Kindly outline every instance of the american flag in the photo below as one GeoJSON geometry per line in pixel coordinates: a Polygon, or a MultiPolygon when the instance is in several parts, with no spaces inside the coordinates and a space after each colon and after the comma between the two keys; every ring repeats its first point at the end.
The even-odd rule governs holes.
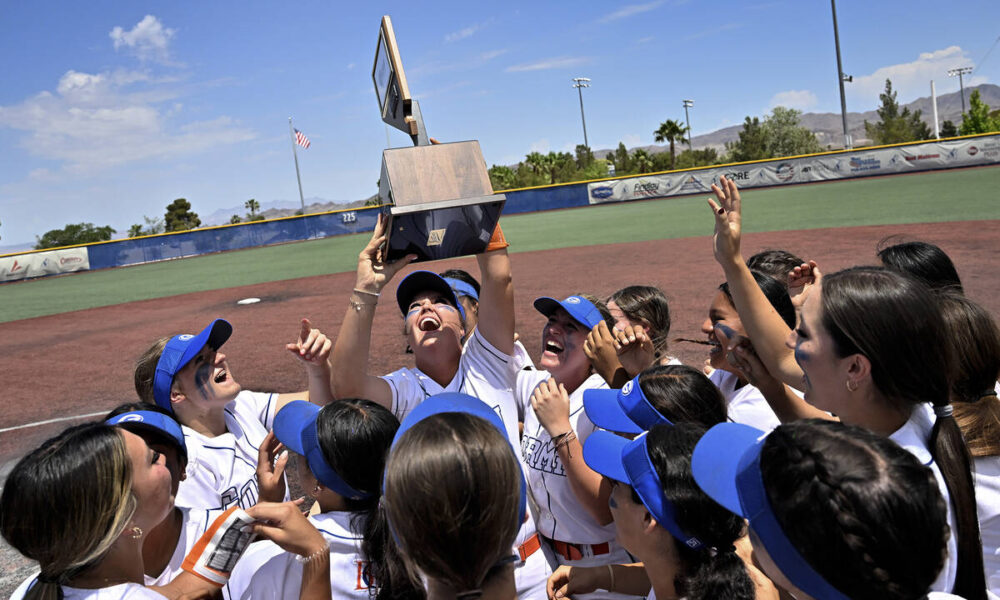
{"type": "Polygon", "coordinates": [[[296,143],[300,146],[307,149],[310,147],[310,141],[307,136],[297,129],[294,129],[296,143]]]}

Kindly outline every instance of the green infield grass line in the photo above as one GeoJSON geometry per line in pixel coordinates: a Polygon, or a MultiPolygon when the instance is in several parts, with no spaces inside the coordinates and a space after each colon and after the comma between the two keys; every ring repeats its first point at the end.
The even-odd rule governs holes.
{"type": "MultiPolygon", "coordinates": [[[[369,234],[357,234],[141,265],[0,285],[0,322],[167,296],[348,271],[352,271],[369,234]]],[[[990,167],[744,191],[745,232],[952,221],[1000,219],[1000,203],[995,192],[1000,181],[1000,168],[990,167]]],[[[504,231],[514,253],[576,246],[710,235],[713,219],[703,194],[678,198],[602,205],[576,209],[514,215],[503,218],[504,231]]]]}

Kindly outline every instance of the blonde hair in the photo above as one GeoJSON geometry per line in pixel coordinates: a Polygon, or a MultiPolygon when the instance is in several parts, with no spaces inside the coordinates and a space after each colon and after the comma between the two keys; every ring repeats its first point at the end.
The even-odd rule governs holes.
{"type": "Polygon", "coordinates": [[[510,556],[521,519],[519,490],[522,483],[520,465],[506,437],[486,420],[464,413],[441,413],[422,420],[404,433],[396,443],[387,461],[383,504],[407,566],[416,582],[415,570],[466,595],[480,590],[484,583],[503,568],[503,559],[510,556]]]}
{"type": "Polygon", "coordinates": [[[154,379],[157,364],[170,337],[163,337],[154,342],[135,362],[134,373],[134,385],[136,393],[141,401],[153,404],[157,404],[154,397],[154,379]]]}
{"type": "Polygon", "coordinates": [[[71,428],[48,440],[17,463],[6,481],[0,501],[0,531],[7,542],[25,556],[38,562],[41,570],[38,581],[25,598],[60,597],[59,586],[98,564],[130,523],[136,508],[136,501],[132,491],[132,466],[122,432],[102,423],[92,423],[71,428]]]}

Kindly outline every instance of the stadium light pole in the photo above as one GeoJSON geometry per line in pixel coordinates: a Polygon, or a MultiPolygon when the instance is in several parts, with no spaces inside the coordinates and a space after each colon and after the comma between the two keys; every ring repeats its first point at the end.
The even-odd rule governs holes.
{"type": "Polygon", "coordinates": [[[584,112],[584,107],[582,97],[582,89],[585,88],[590,87],[590,79],[582,77],[573,78],[574,83],[572,87],[578,89],[581,113],[581,117],[583,128],[584,138],[586,147],[590,149],[587,137],[586,126],[584,112]]]}
{"type": "Polygon", "coordinates": [[[694,105],[694,100],[683,100],[683,105],[685,109],[685,114],[687,127],[688,139],[689,150],[693,153],[692,140],[691,129],[689,117],[688,109],[694,105]]]}
{"type": "Polygon", "coordinates": [[[964,115],[966,111],[965,103],[964,88],[963,75],[971,73],[974,69],[971,67],[960,67],[962,68],[952,69],[947,72],[950,77],[959,76],[962,107],[963,119],[964,121],[964,115]]]}
{"type": "Polygon", "coordinates": [[[852,81],[852,77],[844,75],[842,65],[839,41],[839,34],[836,13],[835,0],[831,0],[837,64],[838,76],[838,80],[842,113],[842,123],[845,149],[852,149],[852,144],[848,130],[846,115],[846,102],[844,85],[845,81],[852,81]]]}

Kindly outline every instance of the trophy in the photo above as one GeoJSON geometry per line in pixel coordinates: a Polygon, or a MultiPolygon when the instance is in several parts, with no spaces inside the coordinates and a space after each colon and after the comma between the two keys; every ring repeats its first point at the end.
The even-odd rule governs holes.
{"type": "Polygon", "coordinates": [[[418,261],[440,259],[480,253],[484,251],[493,233],[506,200],[505,196],[494,194],[478,141],[432,144],[427,136],[418,102],[410,96],[390,18],[384,15],[381,23],[372,76],[383,122],[410,135],[414,147],[390,148],[383,152],[378,198],[388,219],[386,256],[390,261],[415,253],[418,261]]]}

